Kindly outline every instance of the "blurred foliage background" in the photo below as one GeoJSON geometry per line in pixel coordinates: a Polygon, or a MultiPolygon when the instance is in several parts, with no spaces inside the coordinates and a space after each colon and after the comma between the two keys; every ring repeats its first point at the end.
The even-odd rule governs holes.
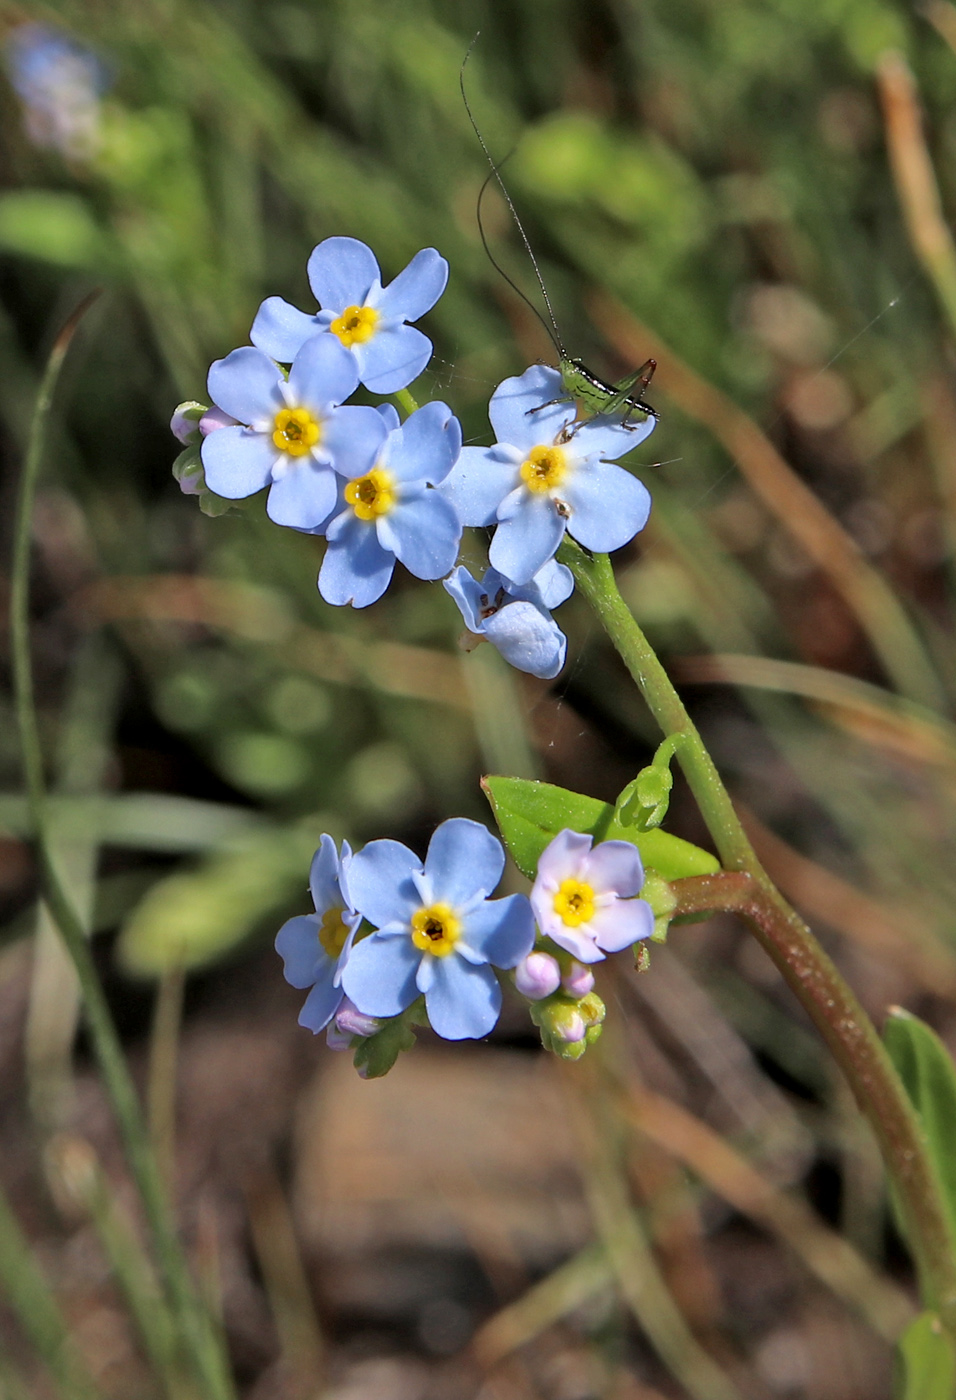
{"type": "MultiPolygon", "coordinates": [[[[915,80],[944,211],[956,202],[956,7],[882,0],[535,0],[363,0],[86,0],[0,7],[0,447],[7,521],[38,374],[58,325],[91,287],[105,288],[68,371],[35,528],[35,659],[63,867],[90,917],[115,1012],[149,1087],[156,1141],[169,1152],[179,1040],[179,1189],[184,1225],[221,1304],[242,1392],[251,1395],[578,1397],[889,1396],[891,1339],[909,1313],[907,1265],[888,1216],[875,1150],[814,1037],[761,953],[730,921],[676,932],[645,978],[607,972],[608,1049],[587,1068],[544,1065],[517,1007],[506,1015],[492,1049],[424,1045],[382,1085],[364,1085],[302,1030],[269,943],[281,919],[303,908],[306,863],[323,829],[356,842],[389,834],[419,846],[447,814],[489,819],[476,782],[481,770],[542,777],[613,799],[658,739],[616,659],[577,599],[562,610],[572,660],[553,687],[510,673],[488,647],[460,654],[458,612],[442,590],[402,577],[367,614],[326,607],[315,590],[320,543],[270,525],[258,501],[210,519],[176,488],[168,418],[178,399],[203,397],[207,363],[242,343],[264,295],[311,307],[304,263],[316,241],[344,232],[371,244],[388,279],[426,244],[450,259],[450,286],[425,323],[436,353],[415,394],[449,401],[471,441],[487,441],[486,402],[499,380],[552,353],[540,326],[486,262],[474,212],[487,169],[459,97],[458,68],[479,28],[466,79],[477,119],[526,221],[569,348],[610,379],[655,355],[658,429],[631,462],[655,495],[651,526],[616,560],[622,590],[685,692],[773,875],[822,933],[873,1015],[902,1000],[956,1040],[954,545],[956,541],[955,264],[912,122],[915,80]]],[[[10,709],[0,730],[0,876],[6,949],[0,962],[4,1175],[106,1395],[154,1394],[86,1215],[62,1204],[50,1134],[80,1134],[119,1172],[58,943],[37,911],[10,709]]],[[[490,188],[483,209],[495,254],[533,298],[535,286],[503,203],[490,188]]],[[[46,1383],[11,1321],[10,1352],[34,1394],[46,1383]]],[[[678,796],[670,828],[701,841],[697,815],[678,796]]]]}

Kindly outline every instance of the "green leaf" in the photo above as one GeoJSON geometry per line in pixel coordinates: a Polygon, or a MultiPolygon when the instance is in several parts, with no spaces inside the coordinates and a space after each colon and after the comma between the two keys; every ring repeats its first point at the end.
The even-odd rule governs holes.
{"type": "Polygon", "coordinates": [[[3,250],[41,259],[64,266],[102,269],[113,263],[113,251],[107,235],[98,227],[84,200],[73,194],[39,190],[23,190],[6,193],[0,198],[0,246],[3,250]]]}
{"type": "Polygon", "coordinates": [[[919,1115],[940,1180],[954,1240],[956,1240],[956,1068],[948,1051],[934,1031],[919,1018],[898,1007],[893,1007],[885,1025],[883,1035],[887,1050],[919,1115]]]}
{"type": "Polygon", "coordinates": [[[566,828],[594,836],[596,841],[611,839],[626,840],[637,846],[645,866],[670,880],[686,876],[716,873],[721,867],[714,856],[686,841],[657,829],[639,833],[634,827],[622,827],[614,818],[613,805],[542,782],[499,776],[486,776],[481,784],[491,804],[500,832],[518,868],[533,880],[540,854],[559,831],[566,828]]]}
{"type": "Polygon", "coordinates": [[[400,1053],[411,1049],[416,1041],[413,1025],[428,1025],[422,998],[418,998],[405,1012],[386,1021],[380,1030],[373,1035],[359,1041],[355,1049],[353,1062],[357,1070],[364,1071],[363,1078],[381,1078],[392,1069],[400,1053]]]}
{"type": "Polygon", "coordinates": [[[209,859],[195,869],[167,877],[155,883],[132,913],[121,931],[117,952],[122,965],[135,976],[158,977],[175,966],[189,971],[218,959],[248,936],[267,915],[279,909],[301,891],[304,910],[308,903],[307,874],[315,841],[311,832],[286,832],[249,843],[245,848],[209,859]]]}
{"type": "Polygon", "coordinates": [[[926,1311],[914,1320],[902,1335],[898,1345],[899,1366],[897,1383],[893,1391],[898,1400],[952,1400],[956,1394],[956,1351],[950,1338],[943,1328],[936,1314],[926,1311]]]}

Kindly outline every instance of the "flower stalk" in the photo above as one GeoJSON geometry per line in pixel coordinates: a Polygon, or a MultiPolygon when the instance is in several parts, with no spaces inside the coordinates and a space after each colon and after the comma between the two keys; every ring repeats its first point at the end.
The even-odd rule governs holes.
{"type": "Polygon", "coordinates": [[[665,735],[681,735],[676,754],[726,869],[720,874],[685,878],[672,885],[679,898],[673,917],[725,910],[741,913],[826,1041],[876,1135],[900,1203],[925,1305],[938,1311],[945,1326],[956,1337],[956,1252],[935,1167],[930,1159],[919,1120],[871,1020],[808,927],[784,899],[758,861],[710,755],[663,666],[619,593],[607,554],[591,556],[566,537],[557,555],[572,571],[578,585],[610,637],[665,735]]]}

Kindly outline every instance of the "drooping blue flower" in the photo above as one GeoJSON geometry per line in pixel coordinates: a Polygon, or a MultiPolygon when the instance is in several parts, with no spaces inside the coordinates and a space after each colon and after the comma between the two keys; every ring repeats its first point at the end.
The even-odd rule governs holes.
{"type": "Polygon", "coordinates": [[[325,524],[336,503],[337,473],[358,478],[371,468],[387,432],[381,415],[369,406],[339,406],[357,388],[358,376],[354,359],[334,337],[319,335],[306,342],[295,357],[287,380],[271,358],[253,346],[239,348],[211,366],[207,383],[213,402],[239,425],[220,427],[203,438],[202,459],[208,489],[229,500],[251,495],[271,483],[266,512],[275,523],[307,531],[325,524]]]}
{"type": "Polygon", "coordinates": [[[606,952],[620,951],[652,935],[655,917],[648,901],[637,897],[645,880],[639,851],[632,843],[615,839],[592,846],[592,836],[564,829],[555,836],[539,858],[535,881],[530,898],[541,933],[574,955],[582,963],[589,964],[602,960],[606,952]]]}
{"type": "Polygon", "coordinates": [[[276,949],[284,961],[284,976],[297,989],[311,988],[298,1019],[300,1024],[317,1033],[329,1024],[343,1000],[342,973],[352,951],[354,936],[362,917],[351,906],[347,892],[347,873],[352,856],[348,843],[343,841],[341,860],[330,835],[323,835],[310,869],[310,887],[316,914],[292,917],[282,926],[275,940],[276,949]]]}
{"type": "Polygon", "coordinates": [[[382,287],[379,264],[368,246],[351,237],[330,237],[314,248],[308,263],[308,280],[321,310],[313,315],[301,312],[279,297],[268,298],[260,307],[250,332],[253,343],[279,362],[289,363],[310,336],[329,330],[354,357],[362,384],[374,392],[387,395],[407,386],[422,372],[431,356],[432,343],[411,325],[432,308],[444,290],[448,276],[448,262],[433,248],[422,249],[389,285],[382,287]]]}
{"type": "Polygon", "coordinates": [[[466,526],[498,525],[489,553],[491,565],[516,584],[526,584],[555,553],[566,530],[587,549],[605,553],[625,545],[647,522],[651,499],[644,485],[612,461],[641,443],[653,429],[654,418],[625,427],[617,420],[598,416],[574,426],[575,406],[555,401],[563,394],[561,375],[555,370],[536,364],[519,377],[506,379],[493,394],[488,411],[497,441],[490,449],[466,447],[442,488],[466,526]]]}
{"type": "Polygon", "coordinates": [[[455,1040],[485,1036],[496,1024],[501,1004],[501,989],[492,967],[513,968],[532,950],[534,925],[528,897],[518,894],[493,901],[487,897],[499,882],[504,866],[503,846],[481,824],[456,817],[441,823],[432,837],[424,865],[408,847],[391,840],[375,840],[354,856],[349,869],[349,891],[355,906],[377,930],[354,946],[343,976],[343,988],[358,1008],[369,1016],[395,1016],[404,1010],[422,993],[432,1028],[443,1038],[455,1040]]]}
{"type": "Polygon", "coordinates": [[[573,590],[573,575],[566,567],[550,559],[528,583],[518,587],[492,568],[486,572],[479,584],[463,566],[459,566],[444,582],[444,587],[457,602],[468,630],[489,640],[510,664],[541,679],[551,679],[559,673],[566,659],[567,640],[549,611],[566,600],[573,590]]]}
{"type": "Polygon", "coordinates": [[[461,426],[445,404],[434,400],[410,415],[400,427],[393,407],[384,404],[379,410],[388,433],[372,468],[366,473],[339,484],[336,512],[325,529],[328,544],[318,580],[319,592],[328,603],[364,607],[378,600],[389,584],[397,557],[416,578],[439,579],[453,567],[463,529],[452,506],[434,487],[447,477],[461,449],[461,426]]]}

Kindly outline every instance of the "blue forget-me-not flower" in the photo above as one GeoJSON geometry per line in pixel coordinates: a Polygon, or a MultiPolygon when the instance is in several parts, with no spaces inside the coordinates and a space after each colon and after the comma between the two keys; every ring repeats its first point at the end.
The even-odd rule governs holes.
{"type": "Polygon", "coordinates": [[[559,673],[565,661],[568,642],[549,611],[566,600],[574,589],[573,577],[569,569],[552,559],[537,572],[529,583],[519,586],[512,583],[493,568],[486,572],[480,583],[461,565],[444,582],[444,587],[457,603],[469,631],[490,641],[510,664],[541,679],[551,679],[559,673]]]}
{"type": "Polygon", "coordinates": [[[433,248],[422,249],[393,281],[383,288],[379,264],[369,247],[354,238],[338,236],[326,239],[313,250],[308,263],[308,280],[321,309],[314,315],[303,313],[278,296],[263,301],[252,326],[252,342],[282,364],[290,362],[308,337],[329,330],[354,357],[361,382],[374,393],[391,394],[407,386],[421,373],[432,354],[432,343],[411,324],[432,308],[444,290],[448,276],[448,262],[433,248]]]}
{"type": "Polygon", "coordinates": [[[462,528],[454,508],[434,487],[447,477],[461,449],[461,427],[446,404],[434,400],[411,414],[401,425],[391,404],[378,408],[386,435],[370,470],[339,485],[336,512],[325,528],[328,544],[317,584],[326,602],[364,607],[378,600],[389,584],[397,557],[416,578],[435,580],[448,573],[456,560],[462,528]]]}
{"type": "Polygon", "coordinates": [[[538,364],[498,385],[488,409],[497,440],[492,448],[466,447],[442,489],[455,506],[464,526],[498,526],[489,551],[491,565],[516,584],[526,584],[555,553],[566,531],[591,551],[607,552],[624,546],[647,522],[651,499],[645,486],[624,469],[614,466],[613,461],[643,441],[653,429],[654,418],[625,428],[620,422],[597,416],[574,426],[575,406],[559,400],[564,394],[560,372],[538,364]]]}
{"type": "Polygon", "coordinates": [[[341,859],[330,835],[323,835],[310,869],[310,888],[315,907],[315,914],[292,917],[284,924],[277,935],[274,945],[284,961],[284,975],[291,985],[300,989],[311,988],[299,1017],[299,1023],[316,1033],[328,1025],[339,1009],[344,997],[341,981],[343,968],[347,963],[361,916],[351,906],[347,892],[347,872],[352,857],[348,843],[343,841],[341,859]]]}
{"type": "Polygon", "coordinates": [[[355,945],[343,974],[343,989],[361,1011],[374,1017],[398,1015],[423,993],[429,1020],[437,1035],[453,1040],[485,1036],[498,1019],[503,994],[492,967],[513,968],[532,950],[535,926],[527,897],[519,894],[492,901],[488,896],[499,882],[504,866],[504,849],[484,826],[461,817],[442,822],[432,837],[424,865],[412,851],[394,840],[374,840],[353,857],[348,874],[348,889],[355,907],[377,930],[355,945]]]}
{"type": "Polygon", "coordinates": [[[369,406],[339,407],[357,388],[358,374],[354,359],[333,336],[317,335],[305,343],[293,360],[288,379],[264,352],[251,346],[239,348],[211,366],[207,382],[213,402],[238,422],[209,433],[202,442],[202,461],[208,488],[227,500],[247,497],[271,483],[266,511],[274,523],[308,531],[324,524],[336,505],[337,473],[353,479],[370,471],[387,431],[380,414],[369,406]]]}
{"type": "Polygon", "coordinates": [[[617,952],[651,935],[654,928],[654,915],[648,902],[637,897],[645,880],[638,848],[628,841],[609,840],[592,847],[593,837],[565,829],[554,837],[539,858],[536,877],[530,898],[541,933],[586,965],[602,960],[606,952],[617,952]]]}

